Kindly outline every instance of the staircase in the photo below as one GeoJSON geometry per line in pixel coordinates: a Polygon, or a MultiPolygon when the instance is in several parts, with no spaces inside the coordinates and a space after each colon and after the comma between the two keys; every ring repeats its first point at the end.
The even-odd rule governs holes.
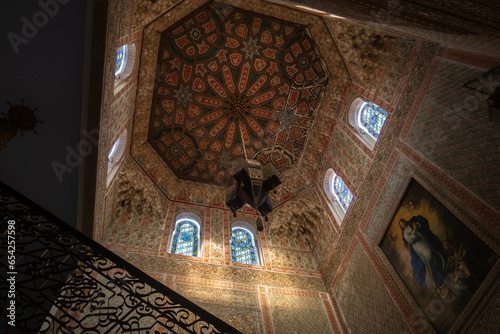
{"type": "Polygon", "coordinates": [[[240,332],[229,325],[147,275],[140,270],[44,210],[1,182],[0,184],[0,333],[129,333],[133,334],[196,333],[204,334],[215,333],[227,334],[240,332]]]}

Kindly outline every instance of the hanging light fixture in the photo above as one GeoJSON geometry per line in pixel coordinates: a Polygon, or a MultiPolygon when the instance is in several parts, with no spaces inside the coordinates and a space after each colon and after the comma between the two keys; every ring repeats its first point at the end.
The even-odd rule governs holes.
{"type": "MultiPolygon", "coordinates": [[[[236,211],[247,204],[255,209],[268,221],[267,215],[273,208],[269,196],[269,192],[276,187],[281,184],[278,172],[271,162],[263,166],[258,160],[248,158],[240,124],[238,123],[240,130],[240,134],[244,152],[244,158],[233,160],[231,167],[233,176],[235,183],[226,189],[226,204],[236,218],[236,211]]],[[[257,221],[257,229],[262,232],[263,229],[262,220],[259,218],[257,221]]]]}

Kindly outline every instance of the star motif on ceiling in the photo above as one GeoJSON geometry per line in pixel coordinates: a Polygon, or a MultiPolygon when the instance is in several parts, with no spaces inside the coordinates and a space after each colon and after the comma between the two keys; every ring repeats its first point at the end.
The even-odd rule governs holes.
{"type": "Polygon", "coordinates": [[[285,112],[281,114],[279,118],[280,124],[280,128],[286,128],[288,131],[293,124],[294,126],[295,121],[297,117],[291,109],[287,107],[285,110],[285,112]]]}
{"type": "Polygon", "coordinates": [[[179,99],[178,100],[178,104],[182,104],[182,105],[186,106],[186,102],[191,102],[191,95],[192,95],[189,91],[189,87],[185,87],[181,85],[179,90],[174,91],[175,93],[175,98],[179,99]]]}
{"type": "Polygon", "coordinates": [[[159,46],[157,74],[161,79],[161,86],[156,87],[152,106],[148,141],[176,175],[181,179],[220,185],[226,185],[232,182],[232,161],[246,155],[264,164],[272,163],[280,173],[297,167],[305,148],[305,142],[321,96],[329,76],[326,67],[317,54],[317,49],[305,26],[213,2],[209,2],[162,32],[160,37],[166,41],[159,46]]]}
{"type": "Polygon", "coordinates": [[[244,42],[245,46],[242,50],[246,52],[246,54],[245,58],[251,58],[255,55],[260,55],[260,54],[258,50],[262,47],[257,45],[257,41],[255,38],[255,40],[251,38],[249,42],[244,42]]]}

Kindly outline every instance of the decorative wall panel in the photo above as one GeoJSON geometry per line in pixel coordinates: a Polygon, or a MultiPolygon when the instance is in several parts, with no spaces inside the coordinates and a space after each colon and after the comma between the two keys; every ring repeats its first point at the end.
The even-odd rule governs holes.
{"type": "Polygon", "coordinates": [[[341,52],[345,58],[350,72],[354,81],[366,89],[370,93],[374,94],[381,81],[386,67],[390,60],[392,52],[398,39],[385,33],[367,26],[355,25],[347,21],[339,20],[326,20],[327,25],[331,32],[341,52]]]}
{"type": "Polygon", "coordinates": [[[379,240],[382,229],[383,231],[387,226],[393,213],[392,211],[396,206],[406,186],[409,176],[411,172],[411,168],[406,161],[398,157],[382,189],[369,219],[364,228],[364,233],[367,240],[374,246],[379,240]]]}
{"type": "Polygon", "coordinates": [[[268,293],[275,334],[300,334],[304,333],[317,334],[332,334],[332,332],[326,312],[321,299],[274,293],[268,293]]]}
{"type": "Polygon", "coordinates": [[[334,241],[337,235],[337,233],[333,224],[336,224],[336,222],[332,222],[329,218],[325,218],[322,228],[319,234],[313,249],[313,253],[319,268],[322,266],[328,254],[328,252],[334,241]]]}
{"type": "Polygon", "coordinates": [[[282,233],[270,232],[269,229],[264,229],[268,242],[268,246],[271,248],[275,247],[280,248],[285,248],[293,250],[301,250],[303,251],[310,250],[310,247],[308,241],[303,234],[299,234],[297,237],[293,236],[293,237],[282,233]]]}
{"type": "Polygon", "coordinates": [[[498,326],[500,322],[500,316],[499,312],[500,306],[500,293],[498,290],[495,295],[492,299],[484,312],[476,322],[472,326],[470,333],[474,334],[493,333],[498,332],[498,326]]]}
{"type": "Polygon", "coordinates": [[[473,91],[463,88],[462,84],[483,72],[474,68],[444,60],[440,62],[430,86],[413,123],[407,138],[407,142],[429,159],[495,208],[500,211],[500,198],[497,193],[500,188],[500,146],[500,122],[489,122],[487,116],[487,107],[483,95],[475,95],[473,91]]]}
{"type": "Polygon", "coordinates": [[[261,311],[259,305],[258,293],[255,291],[245,291],[241,290],[217,288],[199,285],[194,285],[175,282],[172,287],[172,289],[195,303],[242,332],[248,334],[256,334],[263,333],[263,328],[261,311]]]}
{"type": "Polygon", "coordinates": [[[311,251],[294,251],[285,249],[275,248],[270,248],[269,250],[272,263],[273,267],[287,268],[308,271],[318,271],[316,260],[313,255],[311,251]]]}
{"type": "Polygon", "coordinates": [[[340,306],[347,325],[351,333],[411,333],[403,317],[371,263],[359,244],[358,244],[351,256],[341,279],[333,291],[334,295],[340,306]]]}
{"type": "Polygon", "coordinates": [[[404,77],[408,75],[407,70],[411,69],[411,66],[413,61],[412,57],[414,54],[414,49],[417,43],[415,40],[407,38],[402,38],[397,41],[394,48],[395,52],[388,67],[384,76],[384,80],[379,89],[377,96],[386,102],[391,103],[397,94],[401,84],[403,84],[405,79],[404,77]]]}
{"type": "Polygon", "coordinates": [[[223,280],[230,280],[234,282],[252,284],[263,284],[271,286],[282,287],[313,291],[325,291],[325,287],[321,278],[307,275],[302,275],[283,273],[232,266],[218,265],[209,263],[190,261],[173,257],[161,257],[144,254],[126,252],[118,250],[113,251],[145,272],[162,272],[177,275],[204,278],[223,280]]]}
{"type": "Polygon", "coordinates": [[[210,240],[211,244],[210,249],[211,249],[210,258],[215,260],[222,261],[224,260],[224,240],[223,235],[224,237],[223,226],[223,210],[219,209],[211,209],[211,228],[210,235],[211,233],[210,240]]]}
{"type": "Polygon", "coordinates": [[[105,243],[120,246],[126,246],[127,248],[131,248],[147,250],[152,250],[159,251],[162,239],[162,235],[155,230],[144,229],[128,226],[113,225],[107,228],[106,231],[104,241],[105,243]]]}
{"type": "MultiPolygon", "coordinates": [[[[365,169],[369,167],[370,158],[361,150],[347,134],[338,127],[336,127],[331,140],[328,150],[332,158],[339,166],[347,177],[349,182],[357,188],[365,169]]],[[[353,191],[356,189],[350,189],[353,191]]]]}
{"type": "Polygon", "coordinates": [[[134,6],[134,0],[120,0],[120,24],[119,28],[120,34],[120,38],[131,34],[133,26],[134,6]]]}
{"type": "Polygon", "coordinates": [[[125,91],[120,93],[118,98],[114,100],[111,109],[111,114],[112,120],[110,123],[110,138],[111,142],[109,144],[111,148],[111,146],[121,133],[125,127],[126,124],[132,116],[135,109],[135,100],[137,89],[137,83],[136,78],[130,78],[131,82],[124,87],[125,91]]]}
{"type": "Polygon", "coordinates": [[[285,246],[294,249],[305,249],[310,250],[316,239],[323,223],[327,216],[326,210],[321,203],[321,201],[314,189],[311,188],[300,195],[275,207],[273,211],[269,216],[269,221],[266,225],[266,234],[268,238],[272,238],[271,245],[281,247],[285,246]],[[291,241],[294,238],[295,242],[291,241]]]}

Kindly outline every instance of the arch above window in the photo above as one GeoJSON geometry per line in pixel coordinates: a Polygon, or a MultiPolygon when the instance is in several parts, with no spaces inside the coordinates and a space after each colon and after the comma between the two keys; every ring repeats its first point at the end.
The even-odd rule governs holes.
{"type": "Polygon", "coordinates": [[[386,111],[377,105],[373,103],[365,101],[360,98],[356,98],[352,103],[349,111],[348,118],[350,125],[356,129],[357,135],[370,149],[374,148],[375,144],[379,137],[388,115],[387,111],[386,111]]]}
{"type": "Polygon", "coordinates": [[[327,196],[330,201],[330,207],[336,219],[340,224],[343,220],[350,204],[353,198],[353,194],[352,193],[347,186],[340,176],[336,174],[332,168],[329,168],[325,174],[323,186],[325,192],[327,196]]]}
{"type": "Polygon", "coordinates": [[[242,221],[238,221],[232,224],[232,232],[230,244],[231,252],[231,256],[232,262],[239,263],[256,265],[260,265],[259,253],[256,242],[255,237],[255,230],[252,225],[247,222],[242,221]]]}
{"type": "Polygon", "coordinates": [[[196,257],[200,256],[200,236],[201,228],[200,219],[194,213],[182,213],[177,216],[176,223],[172,233],[170,249],[170,253],[196,257]]]}

